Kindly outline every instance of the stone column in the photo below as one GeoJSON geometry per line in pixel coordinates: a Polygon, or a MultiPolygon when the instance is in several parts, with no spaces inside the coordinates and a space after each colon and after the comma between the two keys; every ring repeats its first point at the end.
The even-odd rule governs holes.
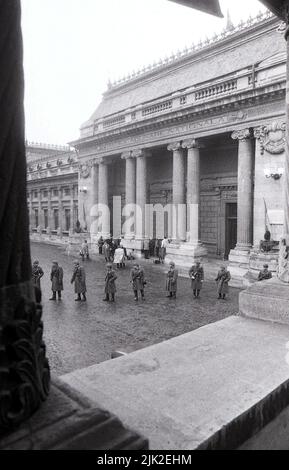
{"type": "Polygon", "coordinates": [[[125,234],[124,234],[126,239],[130,239],[134,238],[135,233],[135,222],[136,216],[135,212],[136,196],[136,160],[131,151],[129,151],[122,154],[121,158],[125,160],[126,167],[125,188],[125,198],[126,210],[124,215],[129,218],[129,222],[127,223],[127,230],[125,234]],[[133,230],[131,229],[132,225],[134,228],[133,230]],[[129,228],[128,224],[131,226],[129,228]]]}
{"type": "Polygon", "coordinates": [[[52,192],[51,188],[48,188],[48,223],[49,229],[52,230],[54,229],[54,220],[52,208],[51,199],[51,192],[52,192]]]}
{"type": "Polygon", "coordinates": [[[91,241],[95,243],[97,242],[97,238],[98,232],[96,225],[96,217],[98,213],[99,188],[99,170],[98,165],[96,160],[94,160],[90,163],[91,169],[91,177],[90,194],[87,210],[90,223],[89,225],[89,229],[91,237],[91,241]]]}
{"type": "Polygon", "coordinates": [[[289,4],[288,0],[284,3],[284,9],[286,6],[286,20],[287,26],[285,34],[285,38],[287,42],[287,76],[286,99],[286,135],[285,154],[284,171],[283,180],[284,194],[283,199],[284,221],[284,226],[283,231],[287,246],[289,246],[289,89],[288,85],[289,81],[289,4]]]}
{"type": "Polygon", "coordinates": [[[108,165],[103,158],[98,161],[98,205],[101,223],[101,229],[98,235],[104,238],[108,238],[110,235],[110,212],[109,208],[108,185],[108,165]]]}
{"type": "Polygon", "coordinates": [[[33,205],[33,192],[31,189],[29,192],[29,219],[30,230],[31,232],[34,227],[34,222],[33,205]]]}
{"type": "Polygon", "coordinates": [[[186,241],[186,198],[185,196],[186,192],[185,169],[185,161],[184,152],[181,146],[181,142],[176,142],[168,145],[168,150],[173,152],[173,209],[174,213],[172,217],[172,221],[177,223],[173,230],[173,238],[177,241],[186,241]]]}
{"type": "Polygon", "coordinates": [[[62,187],[60,186],[58,186],[58,202],[59,218],[59,222],[58,233],[61,237],[64,229],[64,218],[63,220],[64,214],[62,202],[62,187]]]}
{"type": "Polygon", "coordinates": [[[238,214],[237,237],[237,243],[236,250],[239,251],[248,253],[252,247],[253,239],[253,173],[254,151],[252,135],[250,129],[243,129],[245,130],[236,131],[232,134],[232,138],[238,141],[239,145],[238,156],[238,214]]]}
{"type": "Polygon", "coordinates": [[[136,240],[143,240],[146,235],[145,224],[146,226],[146,215],[147,193],[147,158],[149,154],[146,150],[137,150],[132,152],[132,156],[136,159],[136,240]]]}
{"type": "Polygon", "coordinates": [[[31,266],[26,181],[26,162],[24,120],[24,83],[21,26],[21,9],[19,0],[11,0],[1,4],[0,28],[2,33],[0,39],[1,62],[6,65],[0,68],[0,100],[3,111],[1,120],[0,137],[0,172],[2,176],[0,190],[0,329],[0,401],[1,405],[0,420],[0,435],[13,430],[24,421],[29,419],[48,395],[50,377],[48,363],[42,338],[43,333],[41,298],[39,291],[36,292],[31,280],[31,266]]]}
{"type": "Polygon", "coordinates": [[[42,206],[42,198],[41,189],[39,189],[37,190],[38,194],[38,215],[39,225],[41,228],[41,232],[40,232],[42,235],[42,230],[44,227],[44,220],[42,206]]]}
{"type": "Polygon", "coordinates": [[[200,147],[198,143],[195,139],[189,139],[182,142],[182,147],[188,151],[187,158],[187,224],[188,242],[196,246],[200,244],[200,147]]]}
{"type": "Polygon", "coordinates": [[[74,185],[70,185],[70,195],[71,199],[70,204],[70,213],[71,211],[70,218],[70,233],[73,233],[75,227],[76,221],[74,218],[74,185]]]}

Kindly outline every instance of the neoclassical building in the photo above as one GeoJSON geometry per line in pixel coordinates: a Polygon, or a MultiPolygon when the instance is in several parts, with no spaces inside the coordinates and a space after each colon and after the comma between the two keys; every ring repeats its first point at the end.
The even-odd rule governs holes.
{"type": "Polygon", "coordinates": [[[26,142],[27,169],[27,186],[30,227],[31,231],[35,233],[64,236],[69,234],[69,231],[73,229],[78,219],[78,161],[76,153],[67,146],[60,146],[37,143],[32,143],[26,142]]]}
{"type": "MultiPolygon", "coordinates": [[[[114,196],[118,196],[116,205],[135,204],[143,209],[147,204],[186,204],[193,209],[185,216],[179,216],[178,240],[174,238],[167,251],[167,258],[188,265],[198,256],[229,258],[233,267],[248,269],[250,255],[258,250],[267,225],[275,241],[282,235],[282,176],[284,165],[285,123],[286,57],[283,26],[276,17],[266,13],[237,26],[228,28],[221,34],[144,69],[108,86],[100,104],[89,120],[82,125],[80,138],[71,144],[78,150],[80,165],[79,186],[87,190],[79,193],[79,217],[83,225],[89,213],[93,236],[112,234],[114,221],[110,213],[102,217],[101,225],[95,224],[98,215],[97,204],[113,206],[114,196]]],[[[145,225],[135,217],[133,233],[126,237],[126,244],[138,251],[147,235],[145,225]]],[[[150,234],[156,235],[155,214],[149,214],[150,234]]],[[[166,235],[170,237],[169,224],[164,221],[166,235]]]]}

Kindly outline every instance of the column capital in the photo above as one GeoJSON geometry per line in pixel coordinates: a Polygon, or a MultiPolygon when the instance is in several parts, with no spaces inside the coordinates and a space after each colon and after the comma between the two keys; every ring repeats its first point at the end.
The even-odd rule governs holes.
{"type": "Polygon", "coordinates": [[[103,164],[106,165],[108,165],[112,162],[108,161],[105,157],[102,157],[95,159],[95,163],[99,165],[103,164]]]}
{"type": "Polygon", "coordinates": [[[252,133],[250,129],[248,128],[244,128],[246,129],[242,129],[234,131],[231,136],[233,140],[237,140],[242,141],[253,138],[252,137],[252,133]]]}
{"type": "Polygon", "coordinates": [[[125,160],[133,158],[132,151],[126,151],[121,154],[121,159],[125,160]]]}
{"type": "Polygon", "coordinates": [[[284,152],[286,144],[286,139],[285,135],[286,131],[286,122],[278,122],[274,121],[274,122],[268,125],[262,125],[258,127],[254,128],[254,137],[260,141],[261,151],[263,155],[265,150],[269,153],[274,155],[275,154],[280,154],[284,152]]]}
{"type": "Polygon", "coordinates": [[[132,150],[131,154],[133,158],[146,157],[150,157],[151,155],[151,151],[146,149],[134,149],[136,150],[132,150]]]}
{"type": "Polygon", "coordinates": [[[194,138],[188,138],[190,139],[185,139],[182,143],[182,148],[185,149],[198,149],[202,148],[202,146],[199,142],[199,141],[194,138]]]}
{"type": "Polygon", "coordinates": [[[176,150],[181,150],[182,146],[181,147],[181,142],[179,141],[175,142],[173,142],[168,144],[167,150],[171,152],[178,151],[176,150]]]}

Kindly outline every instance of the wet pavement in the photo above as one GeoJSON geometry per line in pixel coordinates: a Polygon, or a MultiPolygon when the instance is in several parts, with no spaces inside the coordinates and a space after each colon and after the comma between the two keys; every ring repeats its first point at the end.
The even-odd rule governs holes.
{"type": "Polygon", "coordinates": [[[165,266],[154,265],[151,260],[140,262],[144,266],[147,281],[145,302],[135,302],[130,281],[130,269],[132,262],[127,262],[126,268],[118,271],[116,303],[103,302],[105,263],[102,256],[98,256],[96,260],[85,261],[87,284],[87,302],[75,302],[74,288],[70,283],[75,257],[66,255],[63,248],[32,242],[32,259],[38,259],[45,273],[42,279],[42,294],[44,329],[44,337],[51,369],[54,374],[60,375],[110,359],[112,351],[130,352],[174,337],[235,314],[238,310],[238,298],[239,290],[231,288],[228,301],[217,300],[215,282],[204,282],[200,300],[194,300],[189,279],[179,278],[178,287],[178,298],[174,300],[167,299],[165,289],[165,266]],[[64,289],[62,302],[49,301],[51,294],[50,272],[52,260],[58,260],[64,271],[64,289]]]}

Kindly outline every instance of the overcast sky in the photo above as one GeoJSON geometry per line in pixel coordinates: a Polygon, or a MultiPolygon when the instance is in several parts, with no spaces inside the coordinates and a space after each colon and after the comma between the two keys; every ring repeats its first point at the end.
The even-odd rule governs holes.
{"type": "MultiPolygon", "coordinates": [[[[222,20],[170,2],[166,0],[22,0],[22,15],[26,88],[25,97],[26,119],[26,136],[29,141],[63,144],[78,138],[80,125],[90,117],[100,101],[102,93],[106,90],[108,79],[114,80],[158,59],[222,30],[226,24],[226,19],[222,20]]],[[[239,3],[235,0],[220,0],[225,17],[228,7],[234,23],[265,10],[258,0],[243,0],[239,3]]]]}

